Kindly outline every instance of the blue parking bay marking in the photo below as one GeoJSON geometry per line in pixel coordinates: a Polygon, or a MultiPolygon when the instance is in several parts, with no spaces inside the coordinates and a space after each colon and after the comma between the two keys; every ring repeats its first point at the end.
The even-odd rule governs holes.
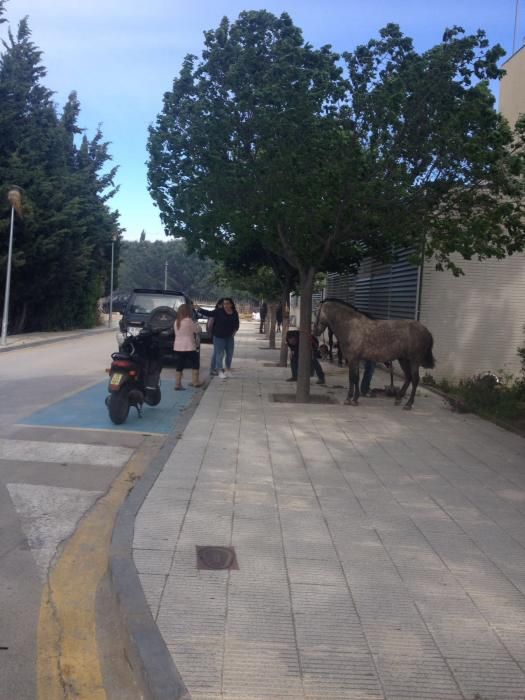
{"type": "Polygon", "coordinates": [[[117,426],[111,422],[105,400],[108,394],[107,381],[99,383],[38,411],[18,422],[23,425],[88,429],[129,431],[134,432],[167,434],[174,428],[180,412],[189,406],[196,390],[188,386],[185,391],[174,391],[174,380],[162,379],[161,388],[162,398],[160,403],[155,407],[144,404],[141,419],[134,407],[130,407],[129,415],[125,423],[117,426]]]}

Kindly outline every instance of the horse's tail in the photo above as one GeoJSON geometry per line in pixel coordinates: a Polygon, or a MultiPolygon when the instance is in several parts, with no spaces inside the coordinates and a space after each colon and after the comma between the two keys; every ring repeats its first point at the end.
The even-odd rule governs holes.
{"type": "Polygon", "coordinates": [[[425,368],[432,369],[435,367],[436,361],[434,357],[432,352],[433,344],[433,336],[429,333],[430,337],[429,342],[425,352],[422,362],[422,367],[425,368]]]}

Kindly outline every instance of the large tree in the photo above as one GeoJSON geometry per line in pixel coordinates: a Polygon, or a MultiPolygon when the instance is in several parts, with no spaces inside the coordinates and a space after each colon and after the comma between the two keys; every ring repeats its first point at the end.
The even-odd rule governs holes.
{"type": "Polygon", "coordinates": [[[410,246],[436,257],[438,265],[453,267],[452,254],[457,251],[466,257],[508,254],[524,247],[521,143],[513,145],[510,128],[496,112],[487,82],[501,75],[496,63],[503,53],[499,47],[490,48],[483,31],[467,37],[458,27],[446,32],[440,45],[420,55],[395,24],[382,29],[379,38],[345,55],[347,70],[341,69],[340,58],[327,47],[313,49],[285,13],[278,18],[265,11],[243,12],[233,25],[225,18],[217,30],[207,32],[201,60],[189,55],[164,100],[164,107],[149,135],[149,185],[168,233],[185,236],[192,248],[222,258],[228,249],[253,239],[270,252],[284,258],[299,274],[301,297],[301,350],[297,400],[307,399],[309,390],[308,356],[313,282],[317,271],[351,269],[366,257],[387,258],[395,247],[410,246]]]}
{"type": "Polygon", "coordinates": [[[52,93],[43,83],[46,72],[41,62],[41,51],[33,44],[28,23],[26,18],[19,23],[16,33],[9,31],[0,60],[0,179],[2,183],[0,229],[0,297],[3,297],[6,265],[9,220],[5,190],[14,183],[23,189],[23,218],[16,219],[11,286],[10,331],[80,327],[94,325],[96,320],[97,299],[103,294],[110,267],[112,237],[119,234],[118,213],[110,210],[107,202],[115,191],[114,180],[116,169],[107,167],[110,160],[108,148],[99,129],[93,139],[81,138],[82,130],[77,124],[80,107],[76,94],[72,91],[60,115],[56,111],[52,93]]]}
{"type": "Polygon", "coordinates": [[[289,326],[289,299],[292,292],[297,291],[298,281],[297,270],[290,265],[285,258],[264,247],[258,237],[245,236],[240,238],[236,237],[235,244],[223,246],[221,250],[222,268],[223,272],[222,277],[240,288],[250,290],[257,298],[269,301],[269,314],[271,318],[269,340],[269,348],[275,348],[275,312],[278,302],[282,303],[283,313],[283,329],[281,337],[280,359],[279,364],[286,367],[288,350],[285,341],[286,332],[289,326]]]}

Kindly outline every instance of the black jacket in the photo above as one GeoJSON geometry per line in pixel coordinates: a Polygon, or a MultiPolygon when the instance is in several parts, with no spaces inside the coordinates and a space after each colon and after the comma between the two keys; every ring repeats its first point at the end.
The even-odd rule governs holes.
{"type": "Polygon", "coordinates": [[[239,317],[237,311],[233,310],[232,314],[227,314],[222,307],[209,311],[199,307],[198,312],[204,316],[214,318],[212,335],[223,339],[224,338],[232,336],[239,328],[239,317]]]}

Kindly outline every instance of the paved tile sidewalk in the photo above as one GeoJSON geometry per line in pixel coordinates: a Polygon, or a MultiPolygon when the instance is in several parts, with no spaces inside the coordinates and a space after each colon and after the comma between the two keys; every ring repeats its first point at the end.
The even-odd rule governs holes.
{"type": "MultiPolygon", "coordinates": [[[[525,699],[525,440],[475,417],[451,414],[440,398],[423,390],[412,412],[401,411],[388,398],[362,399],[360,407],[282,404],[269,401],[271,392],[291,392],[286,369],[264,366],[277,358],[277,352],[264,350],[254,324],[244,324],[238,337],[234,377],[222,383],[214,379],[136,518],[134,558],[149,605],[176,664],[194,700],[351,700],[525,699]],[[234,545],[240,570],[204,571],[196,569],[195,545],[234,545]]],[[[330,367],[327,388],[314,388],[343,398],[344,372],[330,367]]]]}

